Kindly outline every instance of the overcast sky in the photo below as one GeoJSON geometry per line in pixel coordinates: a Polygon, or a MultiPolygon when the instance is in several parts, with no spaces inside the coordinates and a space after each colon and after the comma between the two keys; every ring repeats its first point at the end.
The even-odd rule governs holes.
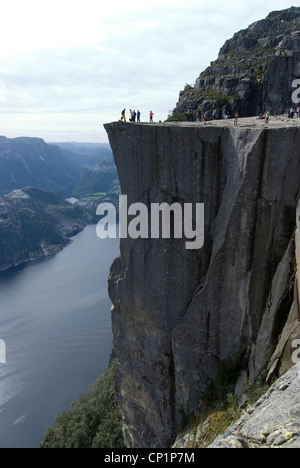
{"type": "Polygon", "coordinates": [[[220,47],[236,32],[254,22],[267,16],[270,11],[288,8],[293,4],[284,0],[249,0],[226,2],[219,0],[151,0],[147,2],[140,0],[8,0],[1,4],[0,51],[0,134],[8,137],[27,136],[41,137],[48,142],[59,141],[108,142],[102,123],[120,119],[121,108],[141,110],[143,120],[148,120],[149,111],[153,110],[156,120],[165,120],[178,101],[179,93],[187,83],[193,84],[201,72],[217,57],[220,47]]]}

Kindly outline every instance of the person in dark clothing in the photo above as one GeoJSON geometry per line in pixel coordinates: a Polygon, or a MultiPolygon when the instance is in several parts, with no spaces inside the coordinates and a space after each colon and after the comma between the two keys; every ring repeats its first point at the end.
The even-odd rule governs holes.
{"type": "Polygon", "coordinates": [[[124,120],[126,123],[126,119],[125,115],[126,109],[123,109],[121,113],[121,117],[120,121],[124,120]]]}

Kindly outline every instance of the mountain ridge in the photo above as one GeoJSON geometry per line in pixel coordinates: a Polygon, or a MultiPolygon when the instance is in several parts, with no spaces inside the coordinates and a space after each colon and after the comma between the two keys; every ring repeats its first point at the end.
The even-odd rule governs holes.
{"type": "Polygon", "coordinates": [[[217,118],[223,118],[227,111],[232,118],[237,111],[242,117],[257,116],[269,109],[273,114],[282,114],[290,107],[294,105],[292,101],[293,81],[300,78],[300,7],[293,7],[282,11],[271,12],[265,19],[255,22],[247,28],[238,32],[221,47],[217,60],[213,61],[200,75],[197,79],[194,87],[189,85],[180,93],[179,100],[173,113],[173,117],[182,118],[189,108],[203,116],[206,111],[211,115],[215,109],[217,118]]]}
{"type": "Polygon", "coordinates": [[[16,190],[5,196],[0,198],[0,272],[34,260],[53,255],[70,243],[70,237],[82,231],[90,221],[89,217],[83,209],[64,200],[50,192],[34,188],[26,188],[22,190],[16,190]]]}
{"type": "Polygon", "coordinates": [[[0,136],[0,195],[5,195],[14,190],[26,187],[33,187],[48,190],[64,198],[68,198],[72,196],[81,197],[94,192],[107,192],[118,182],[118,178],[111,151],[107,145],[65,143],[61,146],[50,143],[46,143],[42,138],[26,137],[21,137],[10,139],[4,136],[0,136]],[[72,148],[76,153],[67,149],[72,148]]]}
{"type": "Polygon", "coordinates": [[[66,197],[71,195],[73,188],[79,180],[82,170],[79,166],[68,159],[63,155],[58,147],[49,145],[42,138],[21,137],[10,139],[4,136],[0,136],[0,194],[4,195],[15,189],[20,189],[30,186],[36,186],[37,188],[49,190],[61,196],[66,197]]]}

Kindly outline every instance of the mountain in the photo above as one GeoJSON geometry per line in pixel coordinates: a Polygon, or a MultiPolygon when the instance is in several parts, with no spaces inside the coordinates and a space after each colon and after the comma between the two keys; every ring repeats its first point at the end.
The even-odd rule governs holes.
{"type": "Polygon", "coordinates": [[[30,186],[50,191],[64,198],[74,195],[79,197],[87,194],[107,192],[118,182],[118,177],[112,156],[112,152],[108,144],[78,143],[63,143],[58,146],[51,144],[47,144],[44,140],[36,138],[20,138],[10,139],[0,136],[0,195],[6,194],[13,190],[30,186]]]}
{"type": "Polygon", "coordinates": [[[61,150],[64,155],[74,162],[83,166],[87,168],[93,168],[96,164],[105,159],[112,158],[112,152],[109,144],[85,143],[66,142],[64,143],[54,143],[54,145],[58,146],[61,150]]]}
{"type": "Polygon", "coordinates": [[[78,233],[88,224],[90,220],[84,209],[69,203],[50,192],[34,188],[29,188],[21,190],[16,190],[5,196],[0,198],[0,271],[37,259],[55,254],[70,243],[70,237],[78,233]]]}
{"type": "Polygon", "coordinates": [[[105,193],[111,190],[114,186],[118,184],[118,176],[117,169],[114,162],[113,157],[105,159],[99,162],[94,166],[92,170],[85,171],[81,176],[79,181],[73,191],[73,195],[78,198],[86,196],[90,194],[103,192],[105,193]]]}
{"type": "Polygon", "coordinates": [[[281,114],[295,104],[292,100],[292,95],[295,90],[292,85],[295,80],[300,78],[300,7],[293,7],[283,11],[275,11],[269,14],[266,19],[254,23],[247,28],[235,34],[232,39],[228,40],[221,49],[218,58],[197,78],[195,86],[186,86],[185,90],[181,91],[178,103],[171,118],[179,119],[184,118],[185,112],[189,109],[196,111],[200,110],[203,118],[204,112],[216,109],[218,118],[222,118],[226,110],[233,116],[236,111],[243,117],[259,115],[268,109],[274,114],[281,114]]]}
{"type": "Polygon", "coordinates": [[[10,139],[0,136],[0,194],[4,195],[16,189],[21,189],[28,186],[31,186],[51,191],[63,197],[67,197],[71,195],[73,189],[79,180],[82,172],[82,168],[62,154],[61,150],[56,146],[46,144],[44,140],[36,138],[20,138],[10,139]]]}

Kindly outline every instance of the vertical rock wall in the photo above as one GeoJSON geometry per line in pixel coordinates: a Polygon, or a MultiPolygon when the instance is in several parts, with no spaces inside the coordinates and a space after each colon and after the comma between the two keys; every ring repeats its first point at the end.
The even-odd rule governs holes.
{"type": "MultiPolygon", "coordinates": [[[[292,234],[291,222],[299,199],[300,157],[300,132],[298,128],[266,129],[236,128],[205,128],[171,125],[133,125],[122,123],[105,125],[118,169],[122,193],[128,196],[128,205],[139,201],[150,207],[150,203],[205,203],[205,244],[201,250],[185,250],[185,239],[121,239],[121,255],[113,264],[109,281],[109,290],[113,305],[112,319],[113,323],[114,351],[119,363],[117,388],[118,398],[124,418],[125,439],[128,447],[167,447],[180,426],[184,417],[199,410],[202,393],[206,387],[208,379],[213,379],[220,362],[228,359],[241,366],[252,356],[252,362],[257,361],[256,343],[266,310],[274,276],[289,246],[292,234]]],[[[261,368],[265,367],[277,344],[271,343],[267,353],[260,354],[261,368]]],[[[280,334],[285,324],[275,315],[276,334],[280,334]]],[[[293,272],[286,275],[292,281],[293,272]]]]}

